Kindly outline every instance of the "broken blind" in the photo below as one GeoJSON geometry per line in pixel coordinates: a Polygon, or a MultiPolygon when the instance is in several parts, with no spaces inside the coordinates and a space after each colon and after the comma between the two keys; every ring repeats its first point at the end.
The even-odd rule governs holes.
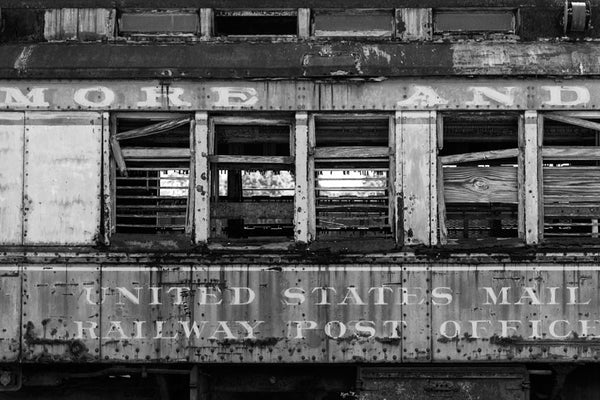
{"type": "Polygon", "coordinates": [[[314,162],[315,180],[316,226],[318,238],[337,237],[388,237],[392,235],[390,204],[390,181],[389,177],[390,165],[389,132],[390,120],[388,116],[337,117],[331,116],[315,117],[315,137],[314,162]]]}
{"type": "Polygon", "coordinates": [[[190,163],[190,116],[156,116],[121,115],[114,119],[117,133],[111,139],[114,157],[119,171],[116,177],[115,193],[116,213],[116,233],[189,233],[191,228],[190,195],[190,163]]]}
{"type": "Polygon", "coordinates": [[[578,114],[549,113],[544,115],[543,144],[542,154],[543,160],[543,173],[544,237],[549,239],[556,238],[564,239],[566,238],[599,238],[600,202],[600,127],[599,118],[590,119],[571,116],[578,114]]]}
{"type": "Polygon", "coordinates": [[[443,147],[440,151],[438,185],[440,206],[440,239],[441,243],[490,238],[509,238],[518,236],[518,119],[516,115],[484,114],[455,114],[443,116],[443,147]]]}

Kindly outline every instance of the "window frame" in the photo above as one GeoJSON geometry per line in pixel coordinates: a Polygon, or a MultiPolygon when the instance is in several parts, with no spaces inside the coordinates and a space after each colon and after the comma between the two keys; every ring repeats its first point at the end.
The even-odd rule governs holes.
{"type": "Polygon", "coordinates": [[[314,39],[356,38],[391,39],[396,37],[397,24],[396,17],[396,9],[378,8],[363,8],[348,9],[326,8],[316,8],[311,9],[310,22],[310,37],[314,39]],[[339,31],[339,34],[333,34],[334,31],[324,31],[324,34],[318,34],[316,27],[316,18],[321,15],[342,15],[355,16],[378,15],[384,15],[389,14],[390,22],[390,29],[389,34],[370,34],[369,31],[339,31]]]}
{"type": "MultiPolygon", "coordinates": [[[[328,239],[319,239],[317,231],[316,174],[315,164],[317,160],[316,156],[318,152],[316,133],[316,119],[344,121],[350,122],[354,119],[363,119],[367,118],[376,119],[388,119],[388,154],[389,164],[387,180],[388,198],[388,216],[391,232],[391,238],[396,242],[402,242],[401,232],[397,229],[401,211],[398,207],[396,199],[398,188],[401,184],[402,177],[398,173],[396,151],[396,124],[394,115],[388,112],[372,113],[330,113],[317,112],[309,114],[308,161],[308,175],[309,217],[308,225],[309,235],[313,242],[324,241],[328,241],[328,239]]],[[[341,236],[332,240],[361,240],[361,238],[341,236]]]]}
{"type": "MultiPolygon", "coordinates": [[[[104,140],[105,151],[103,167],[104,191],[104,240],[107,245],[113,241],[130,243],[135,241],[136,237],[138,242],[140,237],[155,243],[166,243],[178,238],[182,238],[189,243],[189,239],[194,236],[194,214],[195,160],[194,150],[195,132],[195,126],[193,114],[177,112],[147,112],[117,112],[105,113],[109,128],[104,140]],[[185,226],[182,232],[154,233],[117,232],[117,176],[126,166],[126,158],[127,150],[123,148],[119,142],[117,130],[118,119],[143,119],[148,118],[149,122],[170,120],[187,119],[185,124],[189,125],[189,138],[188,142],[189,152],[184,156],[189,157],[189,169],[188,190],[186,204],[185,226]]],[[[151,133],[143,136],[150,136],[156,133],[151,133]]],[[[147,126],[154,125],[150,122],[147,126]]]]}
{"type": "MultiPolygon", "coordinates": [[[[287,164],[294,175],[294,193],[291,206],[294,226],[297,218],[295,209],[296,197],[296,177],[294,172],[296,163],[295,128],[294,117],[285,118],[278,114],[271,116],[267,113],[256,116],[234,114],[218,115],[208,115],[206,156],[209,181],[208,186],[208,206],[206,226],[206,241],[216,243],[229,242],[240,242],[239,239],[230,237],[224,238],[213,236],[212,227],[212,209],[214,202],[214,196],[219,197],[219,180],[213,178],[218,175],[218,164],[235,164],[246,165],[250,162],[262,166],[270,164],[278,166],[287,164]],[[252,126],[284,126],[289,128],[289,156],[262,156],[240,155],[218,155],[216,147],[216,129],[217,125],[226,126],[237,126],[241,125],[252,126]]],[[[273,235],[273,240],[269,239],[265,245],[271,243],[290,242],[273,235]]],[[[298,235],[294,234],[293,242],[298,235]]]]}
{"type": "Polygon", "coordinates": [[[140,39],[175,39],[180,38],[184,39],[195,38],[199,36],[201,32],[201,21],[199,9],[191,8],[163,9],[136,9],[125,9],[119,10],[118,14],[116,27],[117,37],[133,40],[140,39]],[[123,21],[122,23],[123,15],[131,14],[168,15],[172,14],[191,15],[195,16],[196,22],[196,26],[194,32],[180,31],[149,31],[145,32],[125,31],[122,28],[123,21]]]}
{"type": "MultiPolygon", "coordinates": [[[[520,111],[516,113],[498,112],[480,112],[467,111],[458,113],[476,120],[489,118],[493,118],[495,114],[499,116],[507,116],[514,113],[517,120],[517,147],[504,149],[473,152],[440,156],[439,152],[443,149],[445,136],[444,127],[444,116],[457,115],[457,112],[437,112],[437,171],[435,176],[437,192],[438,211],[437,215],[438,225],[438,240],[440,245],[448,245],[447,214],[446,199],[445,201],[444,165],[452,165],[456,167],[462,162],[482,162],[488,160],[511,158],[517,158],[516,184],[517,198],[517,235],[516,239],[520,242],[526,242],[526,184],[525,180],[526,152],[525,145],[527,141],[526,135],[525,114],[520,111]]],[[[470,240],[466,241],[458,240],[457,244],[463,245],[478,244],[477,240],[470,240]]],[[[507,239],[491,237],[485,241],[499,241],[507,239]]]]}
{"type": "Polygon", "coordinates": [[[221,40],[259,39],[274,40],[272,39],[287,40],[296,39],[300,37],[300,20],[301,12],[296,8],[280,8],[253,10],[249,9],[231,9],[213,8],[211,14],[211,35],[212,39],[221,40]],[[221,16],[240,17],[275,17],[279,16],[284,17],[295,17],[296,21],[296,25],[295,34],[284,34],[280,35],[276,34],[244,34],[226,35],[217,33],[217,23],[216,19],[221,16]]]}
{"type": "Polygon", "coordinates": [[[502,7],[476,8],[478,7],[454,8],[447,8],[441,7],[432,9],[431,23],[432,25],[432,34],[434,38],[462,38],[466,37],[471,38],[508,38],[517,39],[520,28],[520,12],[518,8],[502,7]],[[477,29],[467,30],[469,29],[461,29],[445,30],[437,28],[437,16],[440,14],[467,14],[471,13],[486,14],[493,14],[499,12],[512,13],[512,28],[501,30],[477,29]]]}

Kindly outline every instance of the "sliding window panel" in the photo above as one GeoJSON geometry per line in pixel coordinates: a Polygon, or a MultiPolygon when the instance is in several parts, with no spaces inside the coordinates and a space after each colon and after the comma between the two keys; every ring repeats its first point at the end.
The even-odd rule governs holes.
{"type": "Polygon", "coordinates": [[[32,112],[26,114],[25,150],[24,209],[24,244],[91,245],[99,238],[101,199],[102,153],[102,113],[66,112],[32,112]]]}

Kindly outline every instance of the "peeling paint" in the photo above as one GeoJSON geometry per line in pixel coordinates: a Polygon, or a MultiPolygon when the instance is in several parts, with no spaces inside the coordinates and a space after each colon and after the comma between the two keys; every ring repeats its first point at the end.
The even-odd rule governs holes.
{"type": "Polygon", "coordinates": [[[14,69],[15,69],[21,73],[27,70],[28,64],[31,57],[35,48],[34,44],[23,48],[21,52],[14,62],[14,69]]]}

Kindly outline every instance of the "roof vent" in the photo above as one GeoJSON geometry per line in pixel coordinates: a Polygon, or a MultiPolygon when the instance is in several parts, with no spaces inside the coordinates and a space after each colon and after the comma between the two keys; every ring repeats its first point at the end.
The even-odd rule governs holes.
{"type": "Polygon", "coordinates": [[[566,34],[578,32],[583,32],[589,28],[591,17],[591,9],[589,1],[569,1],[565,1],[565,6],[563,19],[564,33],[566,34]]]}

